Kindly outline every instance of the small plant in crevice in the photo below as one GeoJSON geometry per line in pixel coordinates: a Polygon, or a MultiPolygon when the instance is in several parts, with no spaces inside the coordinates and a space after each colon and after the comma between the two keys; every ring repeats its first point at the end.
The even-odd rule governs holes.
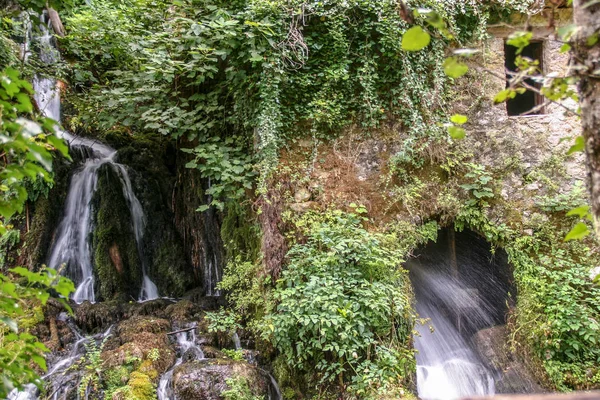
{"type": "Polygon", "coordinates": [[[264,398],[253,394],[247,379],[240,376],[241,377],[230,378],[226,378],[226,383],[229,388],[221,393],[221,394],[225,400],[264,400],[264,398]]]}
{"type": "Polygon", "coordinates": [[[470,183],[460,185],[460,187],[467,191],[473,198],[468,200],[466,204],[469,206],[478,205],[484,207],[489,205],[487,200],[494,197],[494,193],[491,184],[493,178],[485,169],[483,165],[472,163],[467,163],[466,165],[470,170],[463,176],[472,182],[470,183]]]}
{"type": "Polygon", "coordinates": [[[88,398],[93,397],[99,397],[99,392],[102,386],[103,375],[104,373],[103,361],[101,355],[105,344],[110,335],[107,335],[98,346],[96,342],[93,338],[89,337],[84,344],[85,348],[85,354],[79,363],[83,371],[78,387],[78,393],[80,397],[88,398]]]}
{"type": "Polygon", "coordinates": [[[244,354],[242,350],[230,349],[222,349],[223,354],[227,357],[235,361],[242,361],[244,358],[244,354]]]}

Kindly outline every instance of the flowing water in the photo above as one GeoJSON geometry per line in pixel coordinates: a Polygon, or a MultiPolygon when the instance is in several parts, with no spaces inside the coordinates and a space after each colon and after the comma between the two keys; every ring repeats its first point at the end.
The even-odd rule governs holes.
{"type": "Polygon", "coordinates": [[[178,357],[173,367],[162,375],[158,384],[157,393],[158,400],[176,400],[174,393],[172,379],[175,368],[185,361],[199,360],[204,359],[204,354],[197,342],[196,332],[196,324],[191,325],[182,329],[193,328],[184,332],[180,332],[176,334],[178,357]]]}
{"type": "MultiPolygon", "coordinates": [[[[40,378],[40,383],[48,382],[50,387],[46,399],[59,400],[70,398],[79,398],[79,395],[75,395],[71,392],[78,391],[78,383],[80,380],[79,372],[71,367],[77,363],[86,353],[87,349],[85,344],[90,341],[95,341],[97,348],[109,336],[112,329],[112,325],[104,333],[90,337],[83,337],[77,329],[74,323],[67,323],[74,335],[76,340],[72,345],[70,350],[56,360],[50,367],[47,373],[40,378]]],[[[28,384],[20,391],[14,390],[8,395],[8,400],[33,400],[38,399],[39,391],[37,387],[33,384],[28,384]]]]}
{"type": "Polygon", "coordinates": [[[462,242],[458,243],[453,234],[442,234],[437,244],[427,246],[416,259],[409,263],[416,299],[416,310],[420,317],[429,319],[425,324],[418,324],[414,342],[417,352],[417,390],[420,398],[430,400],[443,400],[474,396],[489,396],[494,394],[496,372],[490,369],[474,348],[472,337],[479,330],[503,323],[503,312],[506,302],[507,286],[498,272],[498,265],[490,261],[489,245],[480,243],[474,235],[461,236],[462,242]]]}
{"type": "MultiPolygon", "coordinates": [[[[151,300],[159,297],[157,288],[148,275],[143,253],[143,237],[146,224],[145,217],[141,204],[134,193],[128,171],[125,166],[114,161],[116,150],[97,141],[76,136],[57,128],[57,135],[65,139],[72,149],[78,149],[85,155],[83,164],[72,177],[64,209],[64,216],[57,230],[57,234],[51,249],[48,264],[50,268],[59,269],[64,263],[66,267],[65,274],[76,283],[77,288],[72,300],[78,303],[85,301],[96,302],[94,290],[95,280],[94,276],[90,238],[94,228],[93,223],[94,212],[92,204],[92,199],[97,189],[98,171],[103,165],[108,165],[116,172],[120,179],[123,193],[129,208],[143,275],[139,299],[141,301],[151,300]]],[[[36,102],[41,112],[48,117],[60,122],[60,91],[54,79],[36,76],[33,82],[36,102]]],[[[50,65],[57,61],[58,53],[53,43],[51,32],[46,22],[41,24],[40,29],[42,34],[38,39],[42,60],[50,65]]],[[[29,45],[23,47],[28,50],[29,45]]]]}

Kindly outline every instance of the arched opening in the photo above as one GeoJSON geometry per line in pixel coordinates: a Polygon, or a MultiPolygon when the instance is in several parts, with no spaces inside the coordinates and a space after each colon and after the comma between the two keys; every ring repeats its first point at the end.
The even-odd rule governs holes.
{"type": "Polygon", "coordinates": [[[456,232],[451,227],[440,231],[436,242],[432,242],[419,249],[407,264],[415,292],[417,312],[421,318],[428,318],[426,324],[416,324],[419,335],[415,336],[415,347],[417,351],[417,382],[419,397],[426,399],[449,399],[475,395],[490,395],[495,393],[495,382],[498,378],[497,373],[477,351],[473,337],[481,330],[499,325],[504,325],[509,307],[515,296],[511,271],[506,253],[501,249],[497,249],[492,253],[490,243],[473,231],[456,232]]]}

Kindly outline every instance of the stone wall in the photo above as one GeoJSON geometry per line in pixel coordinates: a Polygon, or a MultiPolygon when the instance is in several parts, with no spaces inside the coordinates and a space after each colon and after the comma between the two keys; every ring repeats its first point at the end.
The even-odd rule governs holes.
{"type": "MultiPolygon", "coordinates": [[[[490,39],[481,45],[483,67],[474,67],[479,70],[473,80],[480,80],[480,90],[481,98],[478,106],[471,108],[459,105],[459,111],[468,113],[470,121],[467,127],[467,144],[475,152],[475,160],[502,179],[501,195],[504,201],[519,207],[525,225],[536,208],[536,203],[543,197],[547,199],[559,196],[568,197],[571,192],[573,198],[578,196],[585,202],[585,159],[582,152],[567,156],[567,151],[581,131],[579,117],[565,109],[577,110],[578,104],[572,100],[559,104],[547,102],[541,115],[508,116],[506,103],[494,104],[493,97],[507,86],[501,78],[505,76],[505,40],[517,28],[500,25],[489,28],[490,39]]],[[[547,27],[548,20],[538,17],[529,21],[533,39],[542,43],[543,49],[542,73],[547,76],[564,76],[568,74],[569,54],[560,52],[561,43],[551,33],[553,29],[547,27]]],[[[560,9],[555,20],[556,24],[566,24],[570,19],[570,9],[560,9]]]]}

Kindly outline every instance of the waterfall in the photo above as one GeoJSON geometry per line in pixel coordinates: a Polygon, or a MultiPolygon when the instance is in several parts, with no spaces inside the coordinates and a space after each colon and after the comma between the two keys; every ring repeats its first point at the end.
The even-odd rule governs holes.
{"type": "MultiPolygon", "coordinates": [[[[65,263],[66,267],[65,274],[76,283],[77,288],[72,300],[78,303],[85,301],[95,302],[94,286],[95,282],[92,259],[92,251],[89,239],[94,230],[92,200],[97,188],[98,172],[101,166],[110,165],[119,177],[124,195],[130,211],[137,248],[142,266],[143,277],[139,300],[142,301],[154,299],[159,297],[157,288],[148,275],[143,255],[143,237],[146,224],[143,209],[133,190],[128,171],[125,166],[114,161],[116,150],[100,142],[86,138],[78,137],[57,127],[56,134],[66,140],[71,148],[84,149],[88,156],[81,167],[72,177],[64,208],[64,216],[58,227],[57,234],[51,249],[48,263],[49,267],[57,269],[65,263]]],[[[47,117],[60,123],[60,91],[55,80],[44,77],[36,76],[33,82],[35,100],[41,112],[47,117]]],[[[48,21],[44,22],[44,15],[40,27],[42,34],[38,39],[42,60],[50,65],[58,59],[58,52],[52,42],[53,38],[48,21]]],[[[25,49],[30,47],[26,44],[25,49]]]]}
{"type": "MultiPolygon", "coordinates": [[[[221,296],[221,291],[216,288],[222,278],[222,274],[219,267],[220,265],[216,248],[218,246],[208,246],[204,255],[204,270],[203,272],[204,278],[205,296],[221,296]]],[[[217,230],[213,225],[215,209],[211,207],[203,213],[204,223],[208,230],[214,234],[217,230]]],[[[206,204],[211,204],[213,199],[211,195],[208,194],[206,204]]],[[[207,190],[211,189],[211,180],[209,176],[207,184],[207,190]]]]}
{"type": "Polygon", "coordinates": [[[488,366],[475,349],[472,338],[479,330],[503,323],[509,285],[505,275],[506,263],[498,262],[491,255],[488,244],[473,233],[455,234],[452,229],[441,233],[438,242],[426,246],[418,257],[408,263],[416,299],[416,311],[420,317],[429,319],[425,324],[417,324],[414,345],[417,352],[417,390],[420,398],[428,400],[445,400],[476,396],[490,396],[495,394],[495,380],[498,374],[488,366]]]}
{"type": "Polygon", "coordinates": [[[238,350],[242,350],[241,342],[239,336],[237,332],[234,332],[232,335],[232,340],[234,344],[235,350],[240,351],[238,350]]]}
{"type": "Polygon", "coordinates": [[[494,381],[492,372],[487,369],[460,332],[460,320],[453,321],[453,314],[442,312],[443,308],[447,307],[453,310],[458,310],[454,307],[457,303],[461,306],[459,310],[467,315],[481,316],[482,309],[472,301],[467,288],[460,286],[450,279],[424,273],[420,278],[421,289],[425,291],[436,291],[443,287],[447,300],[440,308],[440,302],[434,297],[418,296],[416,310],[420,317],[425,317],[430,319],[428,324],[417,326],[418,336],[416,336],[414,344],[417,351],[417,385],[419,397],[423,399],[455,399],[468,396],[488,396],[494,394],[494,381]],[[434,328],[431,332],[429,324],[434,328]]]}

